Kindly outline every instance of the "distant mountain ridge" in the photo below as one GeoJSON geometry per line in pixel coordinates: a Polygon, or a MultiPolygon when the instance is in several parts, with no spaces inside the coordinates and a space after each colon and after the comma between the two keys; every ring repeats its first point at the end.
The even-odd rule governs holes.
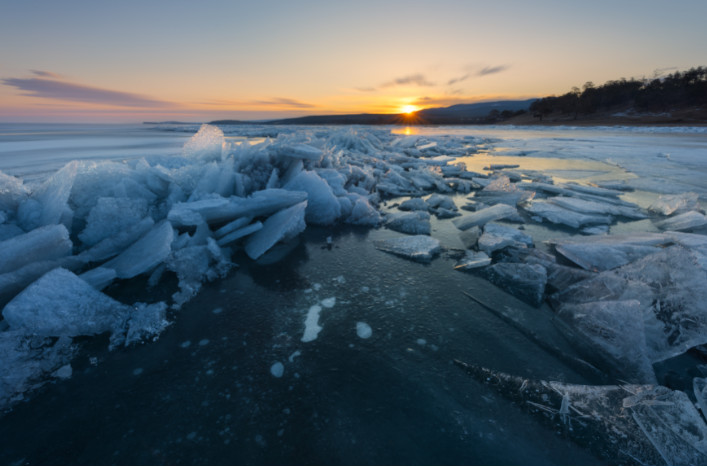
{"type": "MultiPolygon", "coordinates": [[[[454,105],[446,107],[424,109],[410,114],[359,114],[337,115],[317,115],[265,121],[259,121],[258,124],[300,124],[304,125],[311,124],[402,124],[410,123],[423,124],[454,124],[487,123],[495,120],[494,111],[500,114],[504,112],[513,114],[526,112],[537,98],[524,100],[507,100],[454,105]]],[[[219,125],[255,123],[240,120],[216,120],[208,123],[219,125]]]]}

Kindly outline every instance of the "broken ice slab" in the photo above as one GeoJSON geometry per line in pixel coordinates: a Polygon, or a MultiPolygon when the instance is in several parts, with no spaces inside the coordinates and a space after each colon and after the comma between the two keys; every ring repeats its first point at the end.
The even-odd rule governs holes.
{"type": "Polygon", "coordinates": [[[497,220],[509,217],[516,216],[518,213],[515,207],[504,204],[498,204],[487,208],[479,210],[473,213],[456,219],[451,222],[460,230],[467,230],[475,226],[482,226],[491,221],[497,220]]]}
{"type": "Polygon", "coordinates": [[[467,230],[460,232],[459,237],[463,244],[466,249],[471,249],[476,247],[478,240],[482,233],[481,229],[477,225],[467,230]]]}
{"type": "Polygon", "coordinates": [[[307,227],[304,219],[307,202],[304,201],[281,211],[268,218],[263,224],[262,228],[254,234],[249,237],[245,245],[245,251],[251,259],[257,259],[276,244],[278,241],[286,241],[293,238],[301,233],[307,227]]]}
{"type": "Polygon", "coordinates": [[[707,416],[707,378],[698,378],[693,378],[693,392],[695,396],[697,403],[698,408],[702,411],[703,415],[707,416]]]}
{"type": "Polygon", "coordinates": [[[532,238],[517,229],[510,227],[494,223],[489,223],[484,226],[484,232],[478,240],[478,248],[483,251],[489,256],[495,251],[511,246],[518,247],[530,247],[534,244],[532,238]]]}
{"type": "Polygon", "coordinates": [[[213,125],[203,124],[197,133],[193,136],[184,144],[183,151],[183,155],[188,158],[199,159],[205,161],[221,160],[225,141],[223,133],[221,129],[213,125]]]}
{"type": "Polygon", "coordinates": [[[631,235],[613,235],[573,238],[566,238],[548,241],[554,245],[556,251],[574,263],[589,271],[602,271],[612,269],[629,263],[649,254],[657,252],[665,245],[671,243],[671,239],[665,234],[644,233],[631,235]]]}
{"type": "Polygon", "coordinates": [[[190,202],[180,203],[175,204],[169,212],[167,219],[177,227],[197,225],[204,221],[210,224],[224,222],[229,222],[240,217],[246,216],[251,217],[266,216],[301,202],[307,199],[307,193],[299,191],[290,191],[282,189],[267,189],[254,193],[248,198],[236,197],[225,198],[219,197],[190,202]]]}
{"type": "Polygon", "coordinates": [[[45,336],[68,336],[93,335],[121,328],[128,316],[130,308],[101,293],[69,271],[59,268],[49,272],[28,287],[4,307],[3,316],[13,330],[21,329],[30,334],[45,336]]]}
{"type": "Polygon", "coordinates": [[[454,269],[463,271],[470,270],[482,267],[488,266],[491,262],[491,258],[487,254],[482,251],[471,251],[467,250],[464,257],[455,264],[454,269]]]}
{"type": "Polygon", "coordinates": [[[314,161],[318,161],[322,158],[323,154],[322,150],[312,146],[304,144],[295,144],[291,145],[287,145],[277,148],[277,154],[283,156],[299,159],[304,159],[314,161]]]}
{"type": "Polygon", "coordinates": [[[246,217],[242,217],[231,222],[220,228],[213,233],[216,238],[221,238],[232,232],[233,232],[247,225],[251,222],[252,218],[246,217]]]}
{"type": "Polygon", "coordinates": [[[108,286],[117,276],[115,270],[103,267],[97,267],[80,274],[79,277],[97,290],[101,290],[108,286]]]}
{"type": "Polygon", "coordinates": [[[559,291],[567,289],[570,286],[576,283],[593,277],[595,273],[583,269],[556,264],[546,265],[548,276],[547,285],[559,291]]]}
{"type": "Polygon", "coordinates": [[[23,393],[37,388],[42,385],[42,377],[54,372],[63,366],[68,364],[78,350],[77,346],[72,345],[72,339],[67,337],[56,339],[37,336],[28,336],[22,331],[10,331],[0,332],[0,410],[5,411],[10,405],[23,399],[23,393]]]}
{"type": "Polygon", "coordinates": [[[351,213],[345,221],[345,222],[349,224],[371,226],[371,227],[380,225],[381,217],[378,211],[373,207],[368,199],[359,195],[354,195],[356,200],[351,210],[351,213]]]}
{"type": "Polygon", "coordinates": [[[48,179],[20,205],[17,212],[18,222],[26,231],[42,226],[61,223],[66,218],[66,214],[72,214],[68,206],[68,202],[76,176],[79,165],[78,161],[72,161],[55,173],[48,179]]]}
{"type": "Polygon", "coordinates": [[[614,204],[563,196],[558,196],[548,199],[548,202],[573,211],[586,214],[611,215],[627,217],[633,219],[643,219],[648,216],[638,209],[614,204]]]}
{"type": "Polygon", "coordinates": [[[298,191],[307,193],[307,206],[305,214],[305,219],[308,224],[325,225],[331,225],[341,216],[341,206],[328,183],[323,179],[314,171],[302,171],[284,186],[287,190],[298,191]]]}
{"type": "Polygon", "coordinates": [[[488,280],[502,289],[524,301],[537,307],[543,302],[544,296],[545,286],[547,282],[547,273],[546,268],[538,264],[512,263],[498,263],[488,267],[483,270],[483,274],[488,280]]]}
{"type": "Polygon", "coordinates": [[[483,168],[483,170],[487,170],[492,171],[496,170],[509,169],[521,167],[517,164],[491,164],[488,166],[483,168]]]}
{"type": "Polygon", "coordinates": [[[258,221],[252,224],[234,231],[224,236],[217,241],[218,246],[224,246],[246,236],[258,231],[264,227],[262,223],[258,221]]]}
{"type": "Polygon", "coordinates": [[[558,316],[562,323],[570,328],[569,333],[574,336],[571,340],[581,353],[594,364],[615,376],[631,382],[646,383],[656,383],[655,376],[646,343],[643,319],[643,308],[638,300],[601,300],[583,303],[566,303],[559,309],[558,316]],[[580,336],[586,341],[580,342],[580,336]]]}
{"type": "Polygon", "coordinates": [[[30,284],[46,273],[56,268],[61,267],[71,270],[77,270],[85,265],[85,261],[76,256],[66,256],[59,259],[33,262],[11,272],[0,274],[0,307],[8,302],[30,284]]]}
{"type": "Polygon", "coordinates": [[[458,209],[452,198],[448,196],[440,194],[432,194],[426,201],[427,205],[431,208],[441,208],[452,211],[456,211],[458,209]]]}
{"type": "Polygon", "coordinates": [[[131,278],[141,274],[149,272],[166,259],[171,250],[171,245],[174,238],[174,231],[169,221],[162,221],[151,229],[150,231],[137,241],[116,257],[104,264],[103,266],[115,270],[118,277],[122,279],[131,278]]]}
{"type": "Polygon", "coordinates": [[[420,198],[412,198],[401,203],[397,208],[404,211],[427,211],[429,207],[426,201],[420,198]]]}
{"type": "Polygon", "coordinates": [[[97,200],[96,205],[92,208],[86,220],[86,227],[78,236],[81,241],[86,245],[91,246],[95,245],[101,241],[127,229],[137,224],[145,218],[148,213],[148,207],[147,200],[140,198],[110,198],[102,197],[97,200]]]}
{"type": "Polygon", "coordinates": [[[123,230],[116,232],[114,236],[105,239],[87,250],[80,253],[79,257],[83,259],[87,262],[92,262],[103,261],[119,254],[136,241],[143,236],[154,227],[154,222],[151,217],[147,216],[146,218],[135,224],[123,230]]]}
{"type": "Polygon", "coordinates": [[[647,210],[667,216],[688,211],[700,210],[699,199],[698,193],[688,192],[686,193],[671,195],[662,195],[652,204],[648,208],[647,210]]]}
{"type": "Polygon", "coordinates": [[[430,215],[426,212],[418,211],[407,213],[396,213],[389,216],[385,224],[387,228],[403,233],[412,234],[414,235],[419,234],[429,235],[431,231],[430,220],[430,215]]]}
{"type": "Polygon", "coordinates": [[[510,182],[509,176],[502,175],[494,179],[481,190],[475,194],[474,199],[490,204],[496,204],[501,203],[508,204],[512,206],[525,202],[531,199],[535,196],[535,192],[520,190],[516,184],[510,182]]]}
{"type": "Polygon", "coordinates": [[[622,192],[616,190],[594,186],[582,185],[575,183],[570,182],[564,186],[570,190],[578,192],[597,196],[608,197],[616,197],[621,196],[622,192]]]}
{"type": "Polygon", "coordinates": [[[377,249],[420,262],[428,262],[441,251],[439,240],[426,235],[418,235],[414,236],[408,236],[385,240],[378,240],[373,243],[377,249]]]}
{"type": "Polygon", "coordinates": [[[580,385],[549,381],[535,380],[510,375],[454,360],[456,364],[481,383],[490,385],[504,397],[517,404],[558,435],[569,438],[611,464],[674,465],[704,465],[707,461],[707,426],[685,393],[660,386],[627,384],[602,386],[580,385]]]}
{"type": "Polygon", "coordinates": [[[664,230],[680,231],[698,229],[707,226],[707,216],[697,211],[688,211],[663,220],[655,223],[657,227],[664,230]]]}
{"type": "MultiPolygon", "coordinates": [[[[705,266],[698,261],[699,251],[689,249],[679,245],[674,245],[611,271],[605,271],[555,294],[551,298],[552,305],[561,312],[565,309],[572,311],[576,304],[600,302],[623,302],[633,300],[639,302],[639,321],[646,346],[646,358],[652,363],[665,360],[683,353],[692,347],[707,343],[707,313],[704,306],[707,301],[707,273],[705,266]]],[[[621,328],[627,328],[635,325],[636,314],[624,307],[612,308],[612,319],[622,323],[621,328]]],[[[609,338],[604,347],[609,353],[615,346],[609,338]]],[[[632,352],[631,360],[637,362],[636,354],[642,349],[637,346],[632,352]]],[[[639,331],[631,329],[632,336],[641,335],[639,331]]],[[[582,317],[587,320],[594,319],[590,313],[582,317]]],[[[594,340],[599,344],[601,335],[594,340]]],[[[600,314],[596,319],[603,319],[600,314]]]]}
{"type": "Polygon", "coordinates": [[[10,212],[15,211],[22,201],[24,201],[29,195],[30,191],[28,187],[24,185],[23,181],[16,177],[8,175],[0,171],[0,211],[6,211],[10,212]]]}
{"type": "Polygon", "coordinates": [[[0,274],[11,272],[31,263],[58,259],[70,255],[72,250],[72,243],[69,237],[69,232],[63,224],[40,227],[25,234],[19,235],[4,241],[0,242],[0,274]]]}
{"type": "Polygon", "coordinates": [[[525,210],[534,215],[539,216],[552,223],[565,225],[577,229],[586,225],[605,224],[609,224],[613,221],[610,216],[585,214],[569,210],[558,206],[547,201],[539,201],[535,200],[530,205],[525,207],[525,210]]]}

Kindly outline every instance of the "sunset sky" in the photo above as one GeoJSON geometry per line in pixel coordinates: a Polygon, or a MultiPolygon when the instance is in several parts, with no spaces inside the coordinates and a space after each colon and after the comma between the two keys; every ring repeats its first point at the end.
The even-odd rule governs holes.
{"type": "Polygon", "coordinates": [[[425,107],[489,100],[537,97],[565,92],[590,80],[597,84],[622,77],[641,78],[707,64],[707,1],[625,1],[617,0],[567,1],[256,1],[18,1],[0,0],[0,122],[137,122],[145,120],[201,121],[224,118],[257,119],[340,113],[397,113],[406,105],[425,107]]]}

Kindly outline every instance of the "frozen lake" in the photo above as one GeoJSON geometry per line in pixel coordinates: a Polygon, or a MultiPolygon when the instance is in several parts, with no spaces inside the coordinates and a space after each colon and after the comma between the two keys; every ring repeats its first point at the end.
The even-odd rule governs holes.
{"type": "MultiPolygon", "coordinates": [[[[315,172],[342,198],[349,197],[349,213],[321,226],[306,210],[306,230],[288,239],[281,255],[253,258],[252,234],[229,244],[233,266],[228,272],[189,284],[199,291],[168,310],[169,326],[138,343],[109,350],[111,327],[70,337],[73,349],[58,357],[8,344],[16,325],[0,327],[0,355],[18,360],[3,367],[4,414],[0,418],[0,464],[603,464],[707,459],[702,425],[694,430],[697,441],[678,430],[668,443],[621,425],[654,419],[639,411],[616,425],[639,440],[627,447],[586,428],[582,406],[566,388],[544,394],[534,406],[513,399],[542,380],[592,387],[623,384],[661,385],[694,401],[693,380],[704,378],[707,334],[687,299],[680,327],[659,347],[646,317],[647,363],[629,358],[627,366],[607,364],[617,354],[574,321],[564,318],[580,300],[544,283],[540,303],[532,303],[515,282],[495,282],[479,270],[459,271],[466,251],[487,251],[494,264],[544,265],[557,260],[559,275],[583,274],[572,284],[624,274],[631,286],[611,303],[643,303],[643,275],[626,268],[654,268],[662,263],[639,263],[665,251],[687,256],[696,269],[675,269],[692,277],[691,287],[704,283],[704,224],[683,229],[660,227],[674,214],[655,214],[663,195],[696,194],[684,200],[689,211],[703,216],[707,191],[707,133],[704,128],[300,127],[224,127],[225,139],[213,154],[213,140],[203,141],[182,159],[182,148],[200,127],[160,126],[38,126],[0,125],[0,171],[39,192],[55,172],[74,159],[93,166],[79,166],[68,196],[73,221],[57,216],[59,226],[68,223],[74,256],[90,251],[87,230],[100,214],[86,208],[81,222],[80,189],[102,190],[103,198],[130,199],[130,185],[109,193],[118,178],[113,167],[94,186],[85,181],[108,159],[131,169],[125,176],[150,188],[158,201],[120,204],[155,219],[153,231],[168,218],[172,253],[215,243],[228,221],[199,206],[257,191],[250,186],[307,191],[310,210],[318,191],[297,178],[315,172]],[[429,234],[442,248],[430,262],[420,262],[385,251],[384,242],[400,238],[402,203],[421,196],[429,205],[429,234]],[[632,239],[630,260],[618,266],[580,268],[554,250],[561,242],[596,238],[581,230],[605,225],[599,236],[625,235],[632,239]],[[517,213],[489,221],[532,238],[532,249],[512,241],[497,248],[464,236],[461,219],[503,204],[517,213]],[[614,207],[610,218],[571,226],[543,210],[555,196],[574,208],[614,207]],[[520,391],[508,390],[502,377],[475,377],[459,362],[522,378],[520,391]],[[443,212],[428,195],[441,192],[454,206],[443,212]],[[298,168],[270,172],[287,157],[304,162],[298,168]],[[248,178],[224,183],[223,173],[248,174],[248,178]],[[598,346],[587,351],[576,345],[579,335],[598,346]],[[34,372],[20,385],[20,369],[32,367],[34,372]],[[189,223],[196,211],[210,224],[189,223]],[[352,206],[371,207],[358,217],[352,206]],[[212,243],[187,243],[206,235],[212,243]],[[180,185],[184,191],[178,198],[172,185],[180,185]]],[[[170,256],[163,265],[109,282],[102,293],[122,303],[175,303],[174,292],[184,290],[186,273],[170,256]]],[[[15,226],[33,225],[16,210],[3,215],[0,241],[12,241],[15,226]]],[[[78,274],[106,261],[94,256],[72,270],[78,274]]],[[[671,298],[685,293],[671,282],[671,298]]],[[[10,199],[10,178],[0,200],[10,199]]],[[[317,215],[324,216],[329,205],[319,203],[317,215]]],[[[248,222],[274,216],[254,213],[248,222]]],[[[60,340],[40,345],[57,350],[60,340]]],[[[428,224],[406,221],[416,229],[428,224]]]]}

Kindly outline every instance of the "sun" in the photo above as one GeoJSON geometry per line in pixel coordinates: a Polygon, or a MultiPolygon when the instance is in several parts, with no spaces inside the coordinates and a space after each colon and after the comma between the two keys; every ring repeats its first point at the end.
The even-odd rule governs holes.
{"type": "Polygon", "coordinates": [[[401,107],[401,113],[410,114],[411,114],[419,110],[419,107],[414,105],[405,105],[401,107]]]}

